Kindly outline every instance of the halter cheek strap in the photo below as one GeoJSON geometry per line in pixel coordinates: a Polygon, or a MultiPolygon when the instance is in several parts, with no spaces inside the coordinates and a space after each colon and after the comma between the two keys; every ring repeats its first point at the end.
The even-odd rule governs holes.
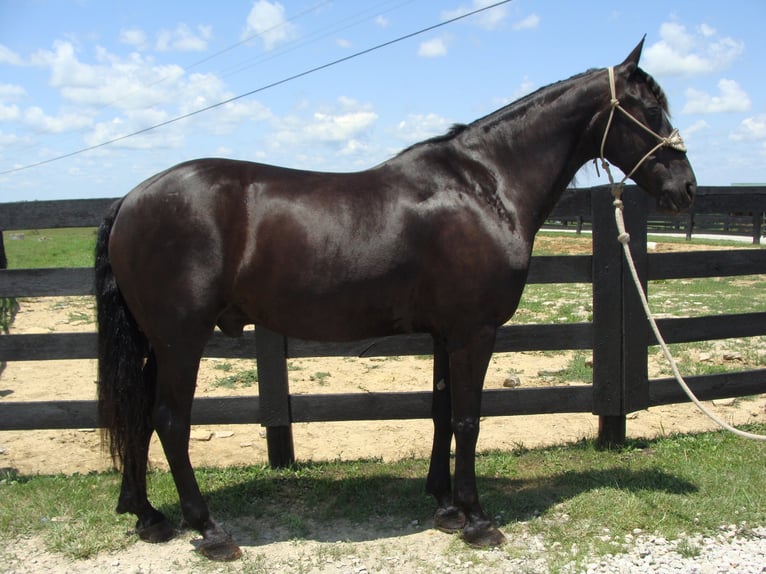
{"type": "Polygon", "coordinates": [[[679,132],[676,128],[666,137],[658,134],[635,117],[622,106],[616,95],[614,68],[609,66],[608,73],[611,97],[610,101],[611,109],[600,147],[600,158],[602,167],[607,174],[612,188],[613,195],[618,198],[621,193],[623,185],[654,152],[661,148],[666,147],[682,152],[688,151],[679,132]],[[657,139],[658,143],[647,152],[618,184],[615,183],[604,155],[605,145],[616,110],[618,110],[631,121],[657,139]]]}

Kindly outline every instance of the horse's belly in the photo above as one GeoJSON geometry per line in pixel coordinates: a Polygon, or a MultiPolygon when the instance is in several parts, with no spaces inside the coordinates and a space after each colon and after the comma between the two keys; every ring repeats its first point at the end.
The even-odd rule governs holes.
{"type": "Polygon", "coordinates": [[[252,291],[246,301],[227,311],[218,322],[222,329],[227,323],[237,331],[236,325],[250,323],[263,326],[291,337],[321,341],[347,341],[419,330],[408,290],[387,288],[383,283],[372,285],[349,284],[326,290],[315,290],[293,285],[278,284],[267,287],[262,284],[252,291]]]}

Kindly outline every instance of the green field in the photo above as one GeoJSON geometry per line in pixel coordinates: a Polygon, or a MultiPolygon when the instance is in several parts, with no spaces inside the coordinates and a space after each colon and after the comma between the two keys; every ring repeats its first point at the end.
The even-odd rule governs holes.
{"type": "Polygon", "coordinates": [[[93,266],[96,235],[96,228],[67,228],[63,229],[29,230],[3,233],[4,241],[8,262],[8,269],[33,268],[88,267],[93,266]]]}

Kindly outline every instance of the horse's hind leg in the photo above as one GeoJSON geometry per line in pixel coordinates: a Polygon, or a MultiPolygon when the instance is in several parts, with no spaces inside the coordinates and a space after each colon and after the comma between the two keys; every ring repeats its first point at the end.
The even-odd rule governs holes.
{"type": "Polygon", "coordinates": [[[186,345],[167,346],[157,350],[158,368],[158,381],[154,414],[154,424],[170,467],[179,496],[185,523],[204,535],[199,551],[208,558],[221,561],[235,560],[241,556],[241,551],[228,534],[211,517],[196,480],[188,453],[190,432],[191,410],[198,369],[204,344],[200,344],[196,350],[186,345]]]}
{"type": "Polygon", "coordinates": [[[434,436],[429,469],[425,490],[436,498],[437,508],[434,518],[435,526],[440,530],[451,533],[461,531],[465,524],[465,515],[454,505],[450,475],[450,452],[453,433],[451,421],[451,397],[449,363],[449,356],[443,343],[434,337],[434,357],[432,415],[434,426],[434,436]]]}
{"type": "MultiPolygon", "coordinates": [[[[117,510],[118,513],[132,513],[137,516],[136,531],[141,540],[154,543],[167,541],[173,537],[175,532],[162,513],[157,510],[149,503],[147,495],[146,477],[149,443],[153,432],[151,407],[153,401],[147,401],[146,406],[146,414],[144,422],[140,427],[135,429],[135,434],[132,440],[136,441],[136,449],[127,449],[126,458],[123,462],[123,477],[117,510]]],[[[147,397],[153,397],[155,392],[157,371],[156,370],[156,360],[152,352],[143,370],[144,383],[147,397]]]]}

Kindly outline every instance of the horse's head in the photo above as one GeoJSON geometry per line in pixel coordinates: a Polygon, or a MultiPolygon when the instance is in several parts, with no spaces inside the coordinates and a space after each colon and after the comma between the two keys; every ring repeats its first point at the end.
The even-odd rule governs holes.
{"type": "Polygon", "coordinates": [[[623,63],[607,70],[609,79],[610,107],[600,144],[600,157],[615,164],[641,187],[655,197],[661,209],[672,212],[677,212],[691,205],[696,188],[696,178],[687,157],[683,140],[669,122],[667,98],[652,77],[637,66],[643,46],[643,39],[623,63]]]}

